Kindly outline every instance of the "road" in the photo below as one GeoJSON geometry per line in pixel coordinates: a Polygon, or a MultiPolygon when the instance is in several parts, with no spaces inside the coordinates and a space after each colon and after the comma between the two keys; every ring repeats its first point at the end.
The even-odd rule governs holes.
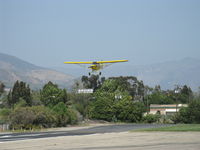
{"type": "Polygon", "coordinates": [[[68,131],[54,131],[42,132],[18,133],[14,133],[0,134],[0,143],[4,142],[13,141],[26,140],[31,139],[48,138],[53,137],[68,136],[89,135],[94,134],[111,133],[115,133],[124,132],[136,129],[149,128],[155,128],[163,126],[169,126],[171,125],[163,124],[117,124],[113,125],[104,125],[93,127],[84,127],[80,129],[73,128],[75,129],[68,131]]]}

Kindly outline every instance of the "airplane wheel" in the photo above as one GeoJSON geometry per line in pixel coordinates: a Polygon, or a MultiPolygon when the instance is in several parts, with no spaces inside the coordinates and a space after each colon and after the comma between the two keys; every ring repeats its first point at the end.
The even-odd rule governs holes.
{"type": "Polygon", "coordinates": [[[99,72],[99,75],[101,75],[101,72],[99,72]]]}
{"type": "Polygon", "coordinates": [[[89,76],[91,75],[90,71],[89,74],[88,72],[89,76]]]}

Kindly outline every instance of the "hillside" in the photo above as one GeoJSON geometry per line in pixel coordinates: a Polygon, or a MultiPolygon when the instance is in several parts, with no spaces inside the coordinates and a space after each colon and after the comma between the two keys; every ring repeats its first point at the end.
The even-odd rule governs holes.
{"type": "Polygon", "coordinates": [[[29,84],[31,88],[36,89],[42,88],[43,85],[49,81],[51,81],[57,84],[61,87],[69,87],[72,83],[73,77],[63,73],[49,69],[40,67],[27,62],[20,59],[16,57],[5,54],[0,53],[0,81],[1,81],[8,87],[12,87],[15,81],[18,80],[23,81],[29,84]]]}
{"type": "Polygon", "coordinates": [[[138,77],[139,78],[144,80],[147,84],[151,85],[160,84],[161,86],[162,87],[166,89],[173,88],[176,84],[179,85],[185,85],[183,84],[189,85],[192,89],[197,90],[200,85],[200,60],[192,58],[186,58],[178,61],[174,61],[157,64],[146,66],[145,67],[140,69],[137,75],[138,77]]]}
{"type": "Polygon", "coordinates": [[[197,90],[200,85],[200,61],[199,59],[191,58],[186,58],[179,60],[175,61],[171,61],[160,63],[152,64],[141,66],[126,66],[120,67],[114,66],[110,68],[107,73],[109,74],[111,73],[117,75],[119,68],[121,73],[122,71],[124,74],[136,76],[138,79],[143,80],[145,84],[151,86],[160,85],[164,89],[172,89],[177,85],[186,85],[190,86],[193,90],[197,90]]]}
{"type": "MultiPolygon", "coordinates": [[[[172,89],[177,85],[186,85],[190,86],[193,90],[197,90],[200,85],[200,61],[199,59],[191,58],[184,58],[184,59],[159,63],[140,66],[132,65],[130,65],[130,63],[134,64],[133,60],[129,60],[129,62],[127,63],[117,64],[113,64],[113,65],[106,68],[102,71],[102,75],[107,77],[114,76],[121,76],[119,75],[128,76],[136,76],[138,79],[143,80],[145,85],[148,85],[153,87],[156,85],[160,85],[164,89],[172,89]]],[[[80,68],[74,69],[76,68],[68,68],[71,66],[65,66],[65,69],[61,68],[56,70],[67,70],[71,74],[75,76],[84,74],[88,75],[85,69],[80,68]]]]}
{"type": "MultiPolygon", "coordinates": [[[[141,66],[137,66],[129,65],[129,63],[119,64],[115,64],[106,68],[102,72],[103,76],[109,77],[110,76],[121,76],[119,75],[127,76],[127,75],[131,76],[135,76],[139,79],[144,81],[144,84],[151,86],[160,85],[164,89],[173,89],[175,85],[183,85],[185,84],[191,87],[192,89],[197,90],[200,85],[200,60],[192,58],[185,58],[180,60],[175,61],[171,61],[160,63],[141,66]]],[[[71,74],[77,77],[79,77],[83,75],[87,75],[87,70],[78,67],[72,66],[64,65],[64,69],[62,68],[54,68],[61,71],[57,71],[45,68],[39,67],[12,56],[0,53],[0,81],[4,82],[7,87],[12,87],[14,82],[17,80],[21,80],[27,82],[32,88],[36,89],[40,88],[49,81],[56,83],[62,87],[69,87],[72,83],[74,78],[66,74],[71,74]],[[60,73],[64,70],[67,73],[60,73]]]]}

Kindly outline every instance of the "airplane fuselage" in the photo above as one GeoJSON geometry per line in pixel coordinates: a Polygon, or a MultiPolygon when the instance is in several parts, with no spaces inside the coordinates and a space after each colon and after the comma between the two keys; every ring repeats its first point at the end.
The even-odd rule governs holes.
{"type": "Polygon", "coordinates": [[[92,72],[98,71],[102,69],[103,69],[103,64],[96,63],[94,62],[93,64],[88,67],[88,68],[92,69],[92,72]]]}

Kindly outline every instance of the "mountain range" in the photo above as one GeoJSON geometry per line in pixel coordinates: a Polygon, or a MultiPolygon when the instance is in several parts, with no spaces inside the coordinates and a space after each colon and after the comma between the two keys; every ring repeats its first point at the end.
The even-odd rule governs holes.
{"type": "Polygon", "coordinates": [[[200,61],[199,59],[191,58],[186,58],[179,60],[175,61],[171,61],[160,63],[146,65],[140,66],[125,66],[121,67],[113,66],[112,70],[107,70],[110,72],[108,73],[116,74],[120,71],[121,72],[126,72],[127,75],[132,75],[137,77],[138,79],[143,80],[144,84],[153,87],[156,85],[160,85],[163,89],[173,89],[177,85],[181,86],[186,85],[190,86],[193,90],[197,90],[200,86],[200,61]]]}
{"type": "Polygon", "coordinates": [[[22,60],[14,56],[12,56],[5,54],[0,53],[0,81],[1,81],[7,86],[5,87],[11,88],[13,85],[17,80],[26,82],[26,83],[30,85],[30,87],[34,89],[38,89],[42,88],[42,86],[49,81],[53,81],[52,82],[57,84],[61,87],[67,88],[68,87],[72,84],[74,78],[72,76],[56,71],[52,69],[45,68],[37,66],[22,60]]]}
{"type": "Polygon", "coordinates": [[[172,89],[177,85],[181,86],[186,85],[190,86],[193,90],[197,90],[200,86],[200,61],[199,59],[189,58],[185,58],[178,61],[173,61],[167,62],[151,65],[144,66],[140,68],[136,71],[136,76],[140,79],[141,79],[148,85],[154,86],[155,85],[161,85],[162,88],[167,89],[172,89]]]}
{"type": "MultiPolygon", "coordinates": [[[[186,84],[186,85],[190,86],[193,90],[197,90],[200,86],[200,59],[190,58],[184,58],[184,59],[153,64],[138,66],[130,65],[130,63],[115,64],[106,68],[102,71],[102,75],[107,77],[114,76],[136,76],[139,80],[143,80],[144,84],[153,87],[156,85],[160,85],[164,89],[173,89],[177,85],[181,86],[186,84]]],[[[51,81],[57,84],[61,87],[68,88],[73,84],[75,78],[77,78],[83,75],[87,75],[87,71],[77,67],[69,66],[65,65],[65,68],[58,67],[51,69],[45,68],[31,64],[16,57],[5,54],[0,53],[0,80],[8,87],[12,87],[16,80],[21,80],[29,84],[31,88],[36,89],[40,89],[43,85],[49,81],[51,81]]]]}
{"type": "MultiPolygon", "coordinates": [[[[139,80],[143,80],[144,84],[153,87],[156,85],[160,85],[162,89],[166,90],[167,89],[174,89],[176,85],[183,86],[183,85],[187,85],[191,87],[192,89],[196,91],[200,86],[200,59],[193,58],[187,57],[189,58],[184,58],[179,60],[169,61],[160,63],[144,65],[130,65],[130,63],[134,63],[131,60],[127,63],[117,64],[113,64],[113,65],[106,68],[102,71],[102,75],[107,77],[114,76],[134,76],[138,78],[139,80]]],[[[61,71],[68,70],[66,71],[74,76],[80,76],[87,73],[85,69],[79,68],[73,67],[75,68],[53,68],[61,71]]]]}

